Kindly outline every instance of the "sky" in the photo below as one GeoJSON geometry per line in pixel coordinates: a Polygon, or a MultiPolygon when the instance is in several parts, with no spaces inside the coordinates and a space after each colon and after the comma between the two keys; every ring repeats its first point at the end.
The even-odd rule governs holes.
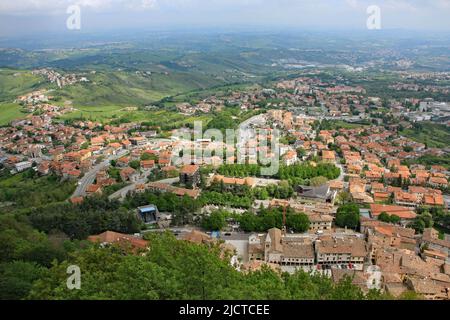
{"type": "Polygon", "coordinates": [[[67,32],[68,6],[77,5],[80,9],[80,31],[91,32],[124,29],[183,29],[198,28],[202,29],[215,28],[283,28],[290,29],[313,28],[331,30],[348,29],[346,30],[367,29],[366,22],[369,16],[366,9],[373,4],[380,7],[381,29],[392,29],[450,31],[450,0],[0,0],[0,36],[5,37],[27,34],[67,32]]]}

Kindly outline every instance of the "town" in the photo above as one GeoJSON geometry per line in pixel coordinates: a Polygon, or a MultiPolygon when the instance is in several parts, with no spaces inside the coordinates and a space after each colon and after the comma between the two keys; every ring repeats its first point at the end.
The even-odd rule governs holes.
{"type": "MultiPolygon", "coordinates": [[[[219,243],[230,255],[230,263],[241,273],[269,267],[277,272],[294,273],[298,270],[325,275],[337,283],[346,275],[365,293],[375,288],[398,298],[408,290],[430,300],[450,298],[450,228],[449,166],[417,160],[448,156],[448,145],[439,146],[432,142],[419,142],[412,137],[431,122],[449,128],[450,102],[422,99],[385,99],[367,96],[363,86],[349,86],[338,80],[324,80],[313,73],[292,79],[276,81],[271,87],[259,87],[209,97],[198,103],[179,103],[175,110],[184,115],[209,114],[233,107],[245,113],[251,110],[253,114],[233,128],[241,132],[251,129],[258,133],[232,144],[207,138],[194,140],[176,138],[174,129],[162,136],[161,128],[134,122],[114,124],[85,120],[61,121],[60,116],[74,112],[73,107],[53,102],[51,92],[38,90],[16,98],[28,112],[25,119],[14,120],[0,129],[0,162],[5,173],[11,176],[32,172],[39,177],[52,176],[75,187],[67,201],[76,207],[92,197],[113,201],[137,203],[132,212],[143,225],[140,231],[129,235],[112,230],[90,235],[88,241],[104,243],[126,242],[145,252],[148,234],[170,231],[179,239],[200,244],[219,243]],[[274,175],[262,174],[263,165],[258,153],[270,158],[279,155],[280,167],[274,175]],[[162,202],[174,195],[192,207],[182,214],[162,202]],[[175,161],[180,149],[200,152],[201,157],[193,157],[191,163],[180,164],[175,161]],[[263,146],[258,142],[275,140],[274,129],[282,133],[275,146],[263,146]],[[239,148],[255,151],[241,156],[239,148]]],[[[88,78],[64,77],[52,70],[37,70],[60,87],[78,81],[89,82],[88,78]]],[[[424,88],[393,84],[394,90],[439,90],[429,87],[424,88]]],[[[192,127],[179,128],[190,137],[195,133],[192,127]]]]}

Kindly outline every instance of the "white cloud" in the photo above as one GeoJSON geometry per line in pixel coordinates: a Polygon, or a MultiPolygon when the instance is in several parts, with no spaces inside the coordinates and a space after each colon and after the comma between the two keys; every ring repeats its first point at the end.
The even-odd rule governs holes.
{"type": "Polygon", "coordinates": [[[86,26],[90,23],[95,24],[101,15],[107,16],[107,23],[116,24],[120,21],[132,27],[142,20],[141,26],[153,23],[161,26],[178,24],[187,25],[212,26],[257,25],[275,25],[300,27],[305,26],[338,27],[359,27],[364,28],[366,23],[366,10],[369,5],[380,5],[383,22],[383,26],[395,28],[439,28],[444,27],[450,31],[450,0],[0,0],[0,16],[10,15],[40,18],[47,15],[64,16],[69,5],[77,4],[81,6],[86,26]]]}
{"type": "Polygon", "coordinates": [[[144,10],[149,9],[153,9],[157,7],[157,0],[19,0],[15,1],[11,0],[2,0],[0,3],[0,14],[53,14],[64,13],[68,6],[73,5],[78,5],[84,8],[100,11],[101,10],[108,12],[115,11],[119,11],[125,9],[139,9],[144,10]]]}

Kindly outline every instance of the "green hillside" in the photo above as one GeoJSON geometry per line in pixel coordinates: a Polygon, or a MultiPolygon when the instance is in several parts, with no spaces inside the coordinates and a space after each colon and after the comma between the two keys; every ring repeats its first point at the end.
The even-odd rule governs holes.
{"type": "Polygon", "coordinates": [[[20,105],[12,103],[0,103],[0,126],[7,125],[11,121],[18,119],[25,118],[26,114],[22,112],[22,108],[20,105]]]}
{"type": "Polygon", "coordinates": [[[433,123],[415,123],[412,128],[407,129],[402,131],[401,134],[414,140],[418,142],[426,144],[430,148],[447,148],[450,140],[450,128],[444,125],[433,123]]]}
{"type": "Polygon", "coordinates": [[[0,69],[0,102],[11,102],[19,96],[28,92],[42,88],[46,83],[44,79],[40,76],[32,75],[30,71],[22,71],[11,69],[0,69]]]}

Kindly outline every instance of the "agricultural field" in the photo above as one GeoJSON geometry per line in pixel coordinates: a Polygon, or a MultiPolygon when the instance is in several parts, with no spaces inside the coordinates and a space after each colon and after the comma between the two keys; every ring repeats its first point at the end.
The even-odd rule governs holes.
{"type": "Polygon", "coordinates": [[[127,107],[119,106],[104,106],[92,107],[86,106],[84,107],[77,107],[75,112],[66,114],[59,118],[62,120],[84,120],[97,121],[103,123],[109,123],[113,122],[117,123],[134,122],[144,122],[150,126],[157,126],[162,127],[163,130],[179,127],[188,124],[192,124],[196,121],[203,121],[203,125],[206,125],[214,116],[210,114],[195,116],[186,116],[174,111],[162,110],[155,110],[149,111],[135,110],[131,111],[127,107]]]}
{"type": "Polygon", "coordinates": [[[217,83],[200,76],[190,75],[182,73],[164,74],[157,74],[145,75],[122,71],[114,71],[107,73],[100,72],[86,75],[90,82],[84,83],[79,83],[56,90],[53,94],[57,100],[71,100],[75,106],[119,105],[124,106],[143,106],[162,99],[167,96],[173,95],[197,89],[202,89],[217,83]]]}
{"type": "Polygon", "coordinates": [[[410,138],[418,142],[426,144],[428,148],[447,148],[450,140],[450,128],[444,125],[433,123],[415,123],[412,128],[406,129],[401,132],[402,135],[410,138]]]}
{"type": "Polygon", "coordinates": [[[75,182],[60,182],[60,178],[55,176],[37,177],[35,171],[31,169],[22,173],[11,176],[4,176],[0,178],[0,203],[12,203],[14,208],[28,208],[40,206],[54,202],[60,202],[68,199],[75,189],[75,182]]]}
{"type": "Polygon", "coordinates": [[[18,119],[24,118],[26,115],[26,113],[22,112],[22,108],[20,105],[13,103],[0,103],[0,126],[7,125],[11,121],[18,119]]]}
{"type": "Polygon", "coordinates": [[[20,95],[42,88],[47,82],[40,76],[32,75],[31,71],[22,71],[11,69],[0,69],[0,102],[12,102],[20,95]]]}

